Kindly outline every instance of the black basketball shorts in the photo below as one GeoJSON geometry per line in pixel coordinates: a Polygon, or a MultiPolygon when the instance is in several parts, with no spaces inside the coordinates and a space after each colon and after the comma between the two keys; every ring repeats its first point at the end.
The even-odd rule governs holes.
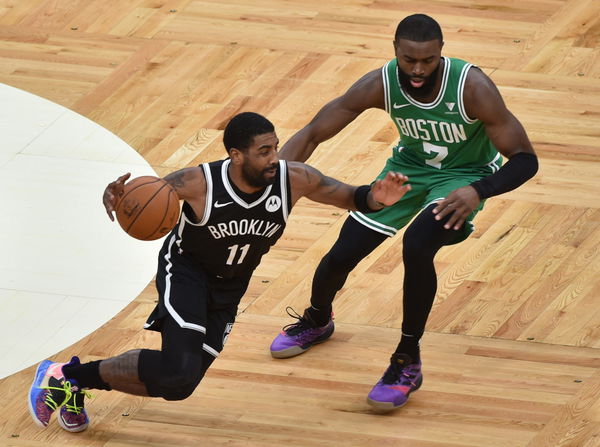
{"type": "Polygon", "coordinates": [[[220,280],[216,278],[212,278],[190,260],[176,252],[177,248],[173,247],[171,251],[163,249],[159,255],[156,284],[159,297],[159,301],[143,328],[161,332],[163,319],[169,315],[178,325],[182,331],[196,331],[204,351],[216,358],[220,353],[233,326],[235,319],[238,305],[247,287],[247,281],[231,280],[220,280]]]}

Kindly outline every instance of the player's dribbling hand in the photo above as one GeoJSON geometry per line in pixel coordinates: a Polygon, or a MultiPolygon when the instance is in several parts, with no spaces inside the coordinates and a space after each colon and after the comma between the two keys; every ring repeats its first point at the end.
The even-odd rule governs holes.
{"type": "Polygon", "coordinates": [[[380,204],[386,206],[392,205],[401,199],[407,192],[411,190],[411,186],[405,183],[408,181],[408,177],[400,173],[389,171],[383,179],[376,181],[371,187],[371,191],[373,199],[380,204]]]}
{"type": "Polygon", "coordinates": [[[129,179],[131,175],[130,173],[126,173],[118,178],[117,180],[112,182],[108,184],[104,191],[103,196],[103,203],[107,213],[111,221],[114,221],[113,213],[119,197],[123,193],[125,182],[129,179]]]}
{"type": "Polygon", "coordinates": [[[464,186],[450,193],[446,198],[439,202],[433,210],[436,220],[441,220],[448,215],[452,213],[452,215],[444,225],[444,228],[449,229],[459,230],[462,226],[467,218],[480,203],[480,199],[478,194],[472,186],[464,186]]]}

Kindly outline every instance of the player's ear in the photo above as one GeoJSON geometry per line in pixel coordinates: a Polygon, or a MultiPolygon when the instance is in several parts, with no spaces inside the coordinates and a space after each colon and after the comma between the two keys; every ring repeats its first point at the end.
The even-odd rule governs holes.
{"type": "Polygon", "coordinates": [[[241,164],[243,161],[243,152],[240,150],[236,148],[230,148],[229,155],[230,159],[233,164],[241,164]]]}

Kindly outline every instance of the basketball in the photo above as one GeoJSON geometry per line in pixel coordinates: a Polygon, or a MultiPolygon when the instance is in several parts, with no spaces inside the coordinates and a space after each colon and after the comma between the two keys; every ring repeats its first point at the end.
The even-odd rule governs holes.
{"type": "Polygon", "coordinates": [[[124,190],[115,208],[117,220],[124,231],[134,238],[147,241],[161,238],[174,228],[178,220],[180,209],[179,199],[174,188],[161,178],[150,176],[141,176],[131,180],[124,185],[124,190]]]}

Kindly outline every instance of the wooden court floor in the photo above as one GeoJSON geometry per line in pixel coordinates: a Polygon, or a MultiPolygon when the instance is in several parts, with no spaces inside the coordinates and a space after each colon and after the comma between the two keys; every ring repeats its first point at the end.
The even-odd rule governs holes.
{"type": "MultiPolygon", "coordinates": [[[[296,206],[284,236],[265,258],[240,306],[240,315],[226,347],[192,397],[180,403],[98,391],[87,406],[93,423],[85,433],[68,434],[54,424],[42,431],[30,421],[25,400],[33,367],[0,381],[0,445],[20,447],[63,446],[251,446],[600,447],[600,41],[600,0],[465,1],[315,0],[0,0],[0,82],[31,92],[74,110],[113,132],[142,154],[159,174],[225,156],[221,141],[223,125],[236,112],[251,110],[266,115],[275,123],[282,142],[303,126],[324,103],[345,91],[357,78],[393,57],[392,37],[399,19],[416,12],[428,13],[440,22],[445,34],[444,55],[467,59],[485,70],[498,85],[508,105],[526,128],[542,162],[538,176],[518,190],[489,200],[476,220],[477,230],[465,243],[443,249],[436,259],[440,287],[423,342],[424,385],[404,409],[379,415],[366,404],[365,395],[379,378],[399,338],[402,293],[401,236],[389,240],[358,266],[334,302],[337,328],[332,340],[295,359],[273,360],[267,346],[287,319],[286,305],[301,311],[308,301],[311,276],[318,261],[335,240],[346,212],[303,200],[296,206]]],[[[316,151],[309,161],[327,174],[355,184],[367,183],[378,173],[398,135],[382,111],[370,111],[316,151]]],[[[151,285],[109,323],[54,357],[61,361],[76,353],[85,361],[111,356],[133,347],[156,347],[158,338],[140,329],[156,298],[151,285]]]]}

